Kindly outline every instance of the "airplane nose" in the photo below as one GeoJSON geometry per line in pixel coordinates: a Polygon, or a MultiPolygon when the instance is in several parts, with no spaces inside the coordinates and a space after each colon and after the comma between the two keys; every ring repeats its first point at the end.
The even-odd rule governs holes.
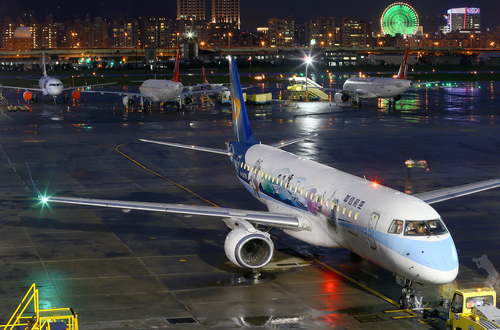
{"type": "Polygon", "coordinates": [[[425,247],[423,252],[430,254],[431,256],[427,266],[428,271],[421,272],[420,277],[427,282],[433,283],[438,285],[450,283],[457,277],[459,268],[458,257],[455,245],[451,237],[450,237],[439,244],[439,250],[430,245],[425,247]]]}

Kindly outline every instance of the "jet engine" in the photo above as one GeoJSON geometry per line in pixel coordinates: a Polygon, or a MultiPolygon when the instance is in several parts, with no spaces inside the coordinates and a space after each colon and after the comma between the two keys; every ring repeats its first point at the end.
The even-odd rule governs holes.
{"type": "Polygon", "coordinates": [[[255,269],[261,268],[269,263],[273,256],[274,250],[274,246],[269,234],[258,230],[254,232],[250,232],[244,227],[235,227],[227,236],[225,242],[225,251],[228,258],[232,263],[244,268],[255,269]]]}
{"type": "Polygon", "coordinates": [[[347,102],[349,100],[349,96],[347,94],[341,93],[335,93],[334,96],[334,101],[337,102],[347,102]]]}
{"type": "Polygon", "coordinates": [[[401,100],[401,95],[396,95],[398,96],[393,97],[394,101],[398,101],[401,100]]]}
{"type": "Polygon", "coordinates": [[[30,101],[33,97],[33,96],[32,92],[28,91],[26,91],[23,93],[23,97],[25,101],[30,101]]]}
{"type": "Polygon", "coordinates": [[[126,106],[132,106],[134,104],[134,100],[133,97],[127,95],[123,97],[123,104],[126,106]]]}
{"type": "Polygon", "coordinates": [[[190,96],[186,96],[184,99],[184,103],[185,105],[189,105],[193,103],[193,98],[190,96]]]}
{"type": "Polygon", "coordinates": [[[72,92],[72,98],[75,100],[79,100],[81,97],[81,92],[77,90],[76,90],[72,92]]]}

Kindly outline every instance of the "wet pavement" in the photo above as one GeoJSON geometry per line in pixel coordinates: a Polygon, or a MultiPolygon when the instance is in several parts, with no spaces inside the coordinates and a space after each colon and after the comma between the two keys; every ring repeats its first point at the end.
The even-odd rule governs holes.
{"type": "MultiPolygon", "coordinates": [[[[51,204],[49,208],[38,205],[25,164],[29,164],[36,185],[42,191],[57,195],[218,206],[265,210],[238,182],[226,157],[138,142],[139,138],[160,140],[220,148],[233,136],[229,106],[195,105],[188,111],[179,113],[172,108],[140,113],[136,108],[125,110],[119,98],[86,95],[80,104],[51,104],[46,100],[30,106],[30,111],[2,112],[0,116],[0,238],[0,323],[5,324],[32,283],[40,290],[40,308],[72,307],[78,315],[81,329],[212,329],[273,328],[278,329],[445,329],[445,322],[438,319],[422,320],[421,315],[401,311],[394,305],[402,292],[393,275],[344,249],[325,249],[303,243],[275,229],[271,232],[276,248],[274,260],[263,270],[263,278],[257,282],[227,260],[223,247],[227,229],[222,221],[200,217],[136,211],[126,213],[116,210],[51,204]]],[[[396,109],[387,110],[385,101],[365,101],[360,109],[328,102],[286,103],[277,100],[270,105],[248,107],[251,127],[258,139],[266,143],[317,131],[318,137],[286,147],[288,151],[408,193],[415,193],[495,178],[500,174],[500,84],[496,82],[475,82],[447,89],[424,89],[406,93],[396,109]],[[427,161],[430,170],[413,169],[410,176],[404,163],[408,158],[427,161]]],[[[495,267],[500,265],[500,247],[497,239],[500,232],[500,188],[432,205],[443,218],[455,241],[460,259],[460,272],[455,282],[445,286],[417,286],[428,305],[436,304],[440,296],[450,298],[453,289],[490,285],[498,289],[495,267]]],[[[247,93],[270,92],[277,99],[283,85],[267,84],[247,93]]],[[[22,92],[4,91],[4,95],[15,105],[22,97],[22,92]]]]}

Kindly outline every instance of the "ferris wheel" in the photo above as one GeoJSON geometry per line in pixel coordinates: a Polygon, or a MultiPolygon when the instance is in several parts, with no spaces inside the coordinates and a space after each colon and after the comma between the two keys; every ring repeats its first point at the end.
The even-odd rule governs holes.
{"type": "Polygon", "coordinates": [[[383,34],[388,35],[394,36],[398,33],[402,35],[411,35],[416,34],[419,25],[419,21],[417,13],[413,7],[408,4],[401,2],[396,3],[392,4],[385,9],[381,17],[381,28],[383,34]]]}

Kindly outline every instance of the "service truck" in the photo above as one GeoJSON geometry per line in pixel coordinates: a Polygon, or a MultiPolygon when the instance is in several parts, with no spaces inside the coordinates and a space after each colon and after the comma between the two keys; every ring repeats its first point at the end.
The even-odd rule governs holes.
{"type": "Polygon", "coordinates": [[[500,329],[500,311],[496,306],[496,302],[497,296],[495,290],[488,288],[481,289],[459,290],[455,291],[450,305],[448,321],[446,321],[448,329],[475,330],[490,329],[500,329]]]}

